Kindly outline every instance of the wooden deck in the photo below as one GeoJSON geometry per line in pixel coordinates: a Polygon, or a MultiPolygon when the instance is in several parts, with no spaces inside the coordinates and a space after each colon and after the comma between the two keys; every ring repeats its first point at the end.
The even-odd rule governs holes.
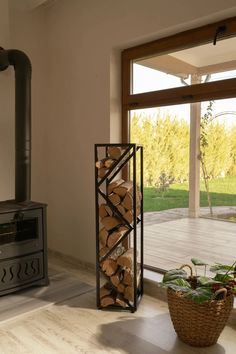
{"type": "Polygon", "coordinates": [[[210,264],[217,262],[228,264],[232,264],[236,259],[236,223],[232,222],[214,220],[202,218],[192,219],[185,217],[173,220],[169,220],[162,222],[158,221],[158,215],[156,215],[156,223],[152,212],[151,219],[146,216],[144,218],[144,232],[144,261],[147,265],[164,269],[176,268],[185,263],[189,263],[192,257],[199,258],[210,264]]]}

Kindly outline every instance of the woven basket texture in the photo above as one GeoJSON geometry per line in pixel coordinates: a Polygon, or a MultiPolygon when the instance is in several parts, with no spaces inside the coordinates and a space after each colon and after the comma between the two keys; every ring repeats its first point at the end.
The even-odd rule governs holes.
{"type": "Polygon", "coordinates": [[[182,297],[174,291],[170,289],[167,290],[169,310],[172,322],[175,330],[179,338],[184,342],[192,346],[203,347],[212,345],[216,343],[222,331],[226,324],[233,306],[234,296],[232,295],[227,296],[225,300],[213,300],[205,302],[202,304],[197,304],[190,300],[182,297]]]}

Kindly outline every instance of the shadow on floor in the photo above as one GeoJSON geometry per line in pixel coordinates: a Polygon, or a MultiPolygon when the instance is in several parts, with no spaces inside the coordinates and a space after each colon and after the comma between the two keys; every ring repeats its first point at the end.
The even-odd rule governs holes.
{"type": "Polygon", "coordinates": [[[108,348],[122,350],[122,353],[133,354],[194,354],[198,353],[217,354],[225,354],[225,349],[220,344],[216,344],[210,347],[204,348],[200,348],[192,347],[182,342],[177,338],[170,320],[169,314],[162,314],[152,318],[138,317],[121,319],[114,322],[100,325],[100,333],[96,334],[96,340],[100,343],[108,348]]]}

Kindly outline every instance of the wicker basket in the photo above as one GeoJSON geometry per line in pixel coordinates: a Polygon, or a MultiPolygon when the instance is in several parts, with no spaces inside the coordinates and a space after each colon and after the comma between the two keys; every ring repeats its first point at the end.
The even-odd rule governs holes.
{"type": "Polygon", "coordinates": [[[171,319],[175,330],[179,338],[184,342],[190,345],[198,347],[203,347],[212,345],[216,343],[222,331],[225,326],[230,314],[230,312],[233,306],[234,296],[232,295],[225,296],[225,300],[211,300],[201,304],[197,304],[190,300],[183,297],[172,289],[168,289],[167,293],[168,297],[168,303],[171,319]]]}

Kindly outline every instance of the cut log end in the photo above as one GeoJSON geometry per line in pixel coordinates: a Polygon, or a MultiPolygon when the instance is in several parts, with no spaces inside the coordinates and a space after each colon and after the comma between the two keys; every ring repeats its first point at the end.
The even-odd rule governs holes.
{"type": "Polygon", "coordinates": [[[110,158],[118,160],[116,159],[119,159],[122,154],[122,149],[119,147],[109,147],[108,150],[108,154],[110,158]]]}
{"type": "Polygon", "coordinates": [[[131,286],[127,286],[124,291],[124,298],[128,300],[133,302],[134,300],[134,288],[131,286]]]}
{"type": "Polygon", "coordinates": [[[133,265],[133,249],[129,249],[117,259],[117,264],[125,268],[132,269],[133,265]]]}
{"type": "Polygon", "coordinates": [[[110,305],[114,305],[116,301],[115,298],[109,295],[107,296],[106,296],[101,299],[100,298],[101,305],[102,307],[106,307],[110,305]]]}
{"type": "Polygon", "coordinates": [[[115,274],[118,268],[118,265],[116,261],[112,259],[106,259],[102,264],[102,269],[106,275],[110,277],[111,276],[115,274]]]}

